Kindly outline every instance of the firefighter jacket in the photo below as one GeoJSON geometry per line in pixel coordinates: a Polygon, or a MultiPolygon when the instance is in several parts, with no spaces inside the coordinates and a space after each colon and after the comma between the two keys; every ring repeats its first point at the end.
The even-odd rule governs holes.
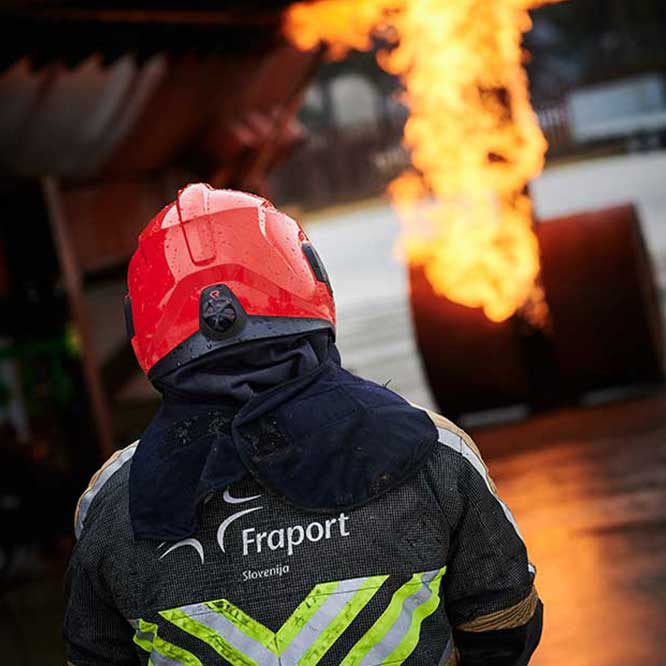
{"type": "Polygon", "coordinates": [[[358,379],[328,361],[279,391],[234,412],[203,404],[184,421],[169,413],[169,402],[141,440],[116,453],[95,475],[79,502],[75,519],[77,540],[68,571],[64,631],[68,663],[74,666],[316,666],[378,666],[382,664],[414,666],[517,666],[527,664],[540,638],[542,608],[533,584],[534,571],[512,514],[499,497],[477,448],[467,435],[448,420],[413,407],[386,388],[358,379]],[[182,433],[200,429],[195,441],[182,442],[182,433]],[[180,474],[182,491],[167,482],[180,474]]]}

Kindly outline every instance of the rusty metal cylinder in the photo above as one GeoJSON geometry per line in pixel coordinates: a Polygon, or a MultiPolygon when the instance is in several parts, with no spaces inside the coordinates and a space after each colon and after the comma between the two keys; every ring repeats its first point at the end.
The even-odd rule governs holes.
{"type": "Polygon", "coordinates": [[[542,255],[542,278],[551,312],[554,330],[553,343],[563,384],[573,392],[582,393],[594,389],[663,380],[664,373],[664,343],[661,316],[653,271],[635,207],[627,205],[553,219],[538,225],[537,231],[542,255]]]}
{"type": "Polygon", "coordinates": [[[530,327],[516,316],[502,323],[491,323],[479,309],[466,308],[435,294],[420,267],[410,269],[412,311],[416,337],[432,392],[440,408],[447,414],[458,414],[522,403],[538,407],[572,402],[591,390],[664,381],[664,349],[662,324],[653,272],[635,209],[631,206],[621,206],[544,221],[536,226],[542,261],[542,281],[552,320],[552,332],[530,334],[530,327]]]}

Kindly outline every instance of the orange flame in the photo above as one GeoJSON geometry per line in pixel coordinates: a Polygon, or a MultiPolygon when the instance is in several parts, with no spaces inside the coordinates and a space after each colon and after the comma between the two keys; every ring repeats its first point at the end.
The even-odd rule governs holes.
{"type": "Polygon", "coordinates": [[[393,45],[378,55],[379,66],[401,78],[405,87],[404,100],[410,111],[404,132],[404,142],[410,150],[413,168],[392,182],[388,190],[404,224],[399,246],[410,263],[424,265],[425,273],[436,292],[469,307],[481,307],[488,318],[499,323],[522,308],[528,318],[543,320],[547,312],[541,290],[535,284],[539,271],[538,243],[532,229],[532,209],[525,185],[542,170],[547,145],[529,101],[527,78],[523,67],[522,34],[532,27],[528,9],[554,0],[337,0],[320,0],[292,5],[285,16],[285,34],[299,49],[310,49],[325,41],[331,57],[340,58],[350,49],[368,50],[377,34],[393,45]]]}

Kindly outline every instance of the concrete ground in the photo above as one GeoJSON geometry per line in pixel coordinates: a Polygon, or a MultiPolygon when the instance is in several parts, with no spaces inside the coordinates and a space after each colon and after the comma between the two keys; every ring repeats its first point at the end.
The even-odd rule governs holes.
{"type": "MultiPolygon", "coordinates": [[[[538,570],[537,584],[546,606],[544,637],[533,666],[601,666],[666,665],[666,395],[655,395],[590,407],[561,410],[518,423],[474,429],[473,434],[483,450],[500,491],[514,511],[538,570]]],[[[420,405],[434,406],[423,378],[412,335],[405,270],[391,253],[399,222],[388,206],[382,203],[319,216],[307,229],[331,273],[339,310],[339,344],[346,365],[364,376],[385,383],[420,405]]],[[[663,288],[666,280],[666,152],[573,163],[547,170],[532,188],[538,215],[545,217],[631,200],[637,203],[663,288]]],[[[63,662],[59,639],[61,586],[60,573],[18,584],[0,599],[0,651],[7,666],[60,666],[63,662]]]]}

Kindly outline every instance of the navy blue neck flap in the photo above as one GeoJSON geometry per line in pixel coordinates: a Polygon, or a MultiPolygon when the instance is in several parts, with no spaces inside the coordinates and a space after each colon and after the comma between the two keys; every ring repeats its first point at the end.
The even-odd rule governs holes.
{"type": "Polygon", "coordinates": [[[287,342],[286,348],[276,350],[276,341],[264,341],[268,349],[255,348],[248,366],[228,364],[236,378],[232,383],[224,372],[224,359],[207,359],[208,371],[188,372],[174,385],[161,385],[166,399],[143,436],[132,461],[130,473],[130,511],[135,537],[173,541],[191,536],[198,529],[200,508],[206,496],[251,474],[266,491],[302,509],[320,512],[334,512],[359,506],[403,483],[420,469],[437,441],[437,430],[428,416],[388,389],[355,376],[340,367],[339,355],[332,342],[317,337],[315,341],[302,338],[287,342]],[[261,375],[260,390],[247,390],[254,385],[257,371],[261,375]],[[243,389],[229,391],[230,383],[243,389]],[[213,377],[227,377],[217,383],[213,377]],[[265,353],[265,362],[257,361],[265,353]]]}

